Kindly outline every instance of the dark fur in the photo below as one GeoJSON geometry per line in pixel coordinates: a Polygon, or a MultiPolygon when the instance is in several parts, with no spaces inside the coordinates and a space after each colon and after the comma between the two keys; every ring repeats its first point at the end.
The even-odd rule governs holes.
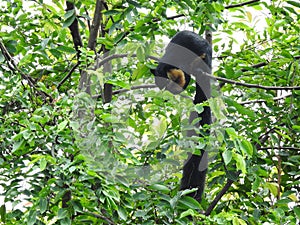
{"type": "Polygon", "coordinates": [[[204,61],[209,68],[211,68],[212,54],[211,47],[208,42],[195,33],[190,31],[181,31],[174,36],[167,47],[164,55],[158,65],[156,69],[152,69],[151,71],[155,76],[155,81],[157,85],[160,89],[164,89],[164,88],[174,94],[177,94],[183,91],[188,85],[190,81],[190,77],[189,73],[191,73],[194,62],[198,60],[204,61]],[[185,83],[177,83],[176,80],[170,80],[167,74],[173,69],[180,69],[184,77],[185,83]],[[195,55],[190,55],[188,52],[182,53],[183,48],[190,52],[195,55]],[[176,45],[181,46],[182,49],[176,47],[176,45]],[[172,63],[165,63],[170,62],[172,63]]]}
{"type": "MultiPolygon", "coordinates": [[[[194,99],[194,104],[202,103],[210,97],[210,84],[209,79],[200,76],[198,71],[203,71],[207,72],[211,69],[212,57],[212,50],[209,43],[194,32],[186,31],[181,31],[174,36],[167,47],[164,55],[160,61],[156,69],[150,71],[155,75],[156,85],[161,89],[165,89],[174,94],[177,94],[183,91],[188,85],[191,78],[190,73],[198,76],[196,79],[196,93],[194,99]],[[199,67],[209,67],[202,69],[199,67]],[[204,60],[205,66],[202,65],[204,60]]],[[[181,190],[192,188],[199,188],[196,192],[190,195],[200,202],[204,191],[206,172],[207,174],[207,155],[203,149],[200,155],[190,154],[183,168],[183,176],[181,182],[181,190]]],[[[204,111],[199,115],[193,111],[190,117],[190,121],[201,116],[201,120],[197,126],[203,126],[206,124],[211,124],[211,112],[209,107],[204,107],[204,111]]],[[[189,136],[196,135],[192,130],[188,135],[189,136]]]]}

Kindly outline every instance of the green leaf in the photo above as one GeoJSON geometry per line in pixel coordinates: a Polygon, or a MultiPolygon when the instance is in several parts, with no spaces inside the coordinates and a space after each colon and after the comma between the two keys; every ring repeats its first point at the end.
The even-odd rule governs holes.
{"type": "Polygon", "coordinates": [[[139,3],[133,0],[127,0],[128,3],[136,7],[136,8],[140,8],[141,6],[139,3]]]}
{"type": "Polygon", "coordinates": [[[68,10],[66,13],[65,12],[64,19],[67,19],[73,16],[74,14],[75,16],[75,9],[70,9],[72,10],[68,10]]]}
{"type": "Polygon", "coordinates": [[[58,59],[62,56],[61,52],[56,49],[49,49],[50,53],[56,58],[58,59]]]}
{"type": "Polygon", "coordinates": [[[239,177],[239,174],[235,171],[228,170],[227,172],[226,170],[226,175],[228,179],[235,181],[237,181],[239,177]]]}
{"type": "Polygon", "coordinates": [[[118,123],[120,122],[119,118],[111,114],[102,114],[101,117],[102,118],[104,122],[111,123],[118,123]]]}
{"type": "Polygon", "coordinates": [[[46,169],[47,164],[47,160],[44,158],[43,157],[40,161],[40,170],[42,171],[46,169]]]}
{"type": "Polygon", "coordinates": [[[58,50],[63,52],[72,54],[76,54],[76,50],[73,48],[65,46],[58,46],[57,49],[58,50]]]}
{"type": "Polygon", "coordinates": [[[16,142],[14,142],[12,152],[13,153],[19,156],[21,156],[19,155],[23,153],[18,152],[18,151],[23,149],[25,145],[25,143],[26,143],[24,139],[21,140],[16,142]]]}
{"type": "Polygon", "coordinates": [[[242,171],[242,173],[246,174],[246,163],[244,157],[239,154],[233,154],[233,158],[235,159],[237,168],[238,169],[242,171]]]}
{"type": "Polygon", "coordinates": [[[60,225],[71,225],[71,219],[67,217],[65,218],[64,218],[58,222],[60,222],[60,225]]]}
{"type": "Polygon", "coordinates": [[[130,89],[130,84],[129,86],[128,82],[126,82],[118,80],[108,80],[106,83],[121,87],[122,88],[126,89],[130,89]]]}
{"type": "Polygon", "coordinates": [[[170,192],[170,189],[168,187],[161,184],[152,184],[154,185],[150,185],[149,188],[149,189],[163,192],[168,192],[166,193],[170,192]]]}
{"type": "Polygon", "coordinates": [[[236,129],[229,127],[231,128],[226,128],[226,131],[229,136],[231,139],[232,140],[234,140],[238,138],[238,136],[235,130],[236,129]]]}
{"type": "Polygon", "coordinates": [[[226,120],[226,116],[224,115],[223,110],[225,107],[224,103],[221,98],[211,98],[207,101],[209,101],[209,104],[212,111],[217,120],[226,120]]]}
{"type": "Polygon", "coordinates": [[[0,63],[4,62],[5,58],[1,52],[0,53],[0,63]]]}
{"type": "Polygon", "coordinates": [[[283,218],[285,215],[285,210],[283,208],[277,207],[279,208],[275,208],[273,214],[275,214],[277,218],[283,218]]]}
{"type": "Polygon", "coordinates": [[[47,209],[48,202],[46,198],[40,198],[39,205],[39,209],[41,214],[43,214],[47,209]]]}
{"type": "Polygon", "coordinates": [[[6,221],[6,207],[4,203],[2,206],[1,204],[0,210],[0,214],[1,220],[4,224],[6,221]]]}
{"type": "Polygon", "coordinates": [[[104,46],[108,49],[110,49],[114,47],[114,43],[112,39],[104,37],[101,37],[97,38],[97,41],[101,44],[106,45],[104,46]]]}
{"type": "Polygon", "coordinates": [[[62,122],[58,124],[57,131],[58,132],[60,132],[65,129],[66,125],[68,124],[68,120],[66,120],[62,121],[62,122]]]}
{"type": "Polygon", "coordinates": [[[18,65],[20,66],[30,63],[32,59],[32,54],[29,53],[27,54],[23,57],[20,59],[22,60],[20,60],[18,65]]]}
{"type": "Polygon", "coordinates": [[[58,216],[57,214],[58,219],[62,219],[67,217],[68,213],[67,209],[61,208],[58,210],[58,216]]]}
{"type": "Polygon", "coordinates": [[[299,8],[300,8],[300,3],[295,1],[287,1],[287,3],[299,8]]]}
{"type": "Polygon", "coordinates": [[[195,188],[191,188],[193,189],[188,189],[182,190],[180,196],[189,195],[187,194],[193,193],[199,189],[195,188]]]}
{"type": "Polygon", "coordinates": [[[151,127],[151,130],[154,134],[156,136],[154,137],[159,139],[163,137],[167,129],[167,122],[165,117],[161,117],[159,120],[158,118],[154,120],[151,127]]]}
{"type": "Polygon", "coordinates": [[[196,214],[194,210],[190,209],[189,209],[185,211],[180,214],[180,219],[188,216],[195,216],[195,214],[196,214]]]}
{"type": "Polygon", "coordinates": [[[277,190],[278,192],[278,184],[277,183],[267,182],[265,185],[270,191],[274,196],[277,196],[278,194],[277,190]]]}
{"type": "Polygon", "coordinates": [[[28,218],[27,225],[34,225],[36,221],[37,213],[36,211],[31,211],[28,216],[28,218]]]}
{"type": "Polygon", "coordinates": [[[41,45],[42,49],[45,49],[48,44],[48,43],[50,39],[51,38],[46,38],[41,41],[41,45]]]}
{"type": "Polygon", "coordinates": [[[261,211],[260,210],[256,208],[255,210],[254,208],[253,215],[254,219],[257,220],[258,220],[261,214],[261,211]]]}
{"type": "Polygon", "coordinates": [[[239,222],[237,217],[234,217],[232,221],[232,224],[235,225],[239,225],[239,222]]]}
{"type": "Polygon", "coordinates": [[[63,24],[63,28],[67,28],[67,27],[71,26],[71,24],[75,21],[76,17],[76,16],[74,13],[73,15],[65,20],[63,24]]]}
{"type": "Polygon", "coordinates": [[[256,118],[256,114],[251,110],[247,108],[246,108],[233,100],[229,98],[225,98],[225,102],[226,102],[228,106],[233,106],[240,114],[250,116],[248,117],[253,119],[256,118]]]}
{"type": "Polygon", "coordinates": [[[141,46],[139,46],[136,51],[137,57],[140,62],[146,61],[145,60],[145,52],[143,47],[141,46]]]}
{"type": "Polygon", "coordinates": [[[147,66],[148,65],[143,64],[139,64],[137,68],[137,69],[134,70],[132,74],[132,80],[136,80],[141,78],[145,76],[146,73],[148,73],[149,69],[147,66]]]}
{"type": "Polygon", "coordinates": [[[300,218],[300,207],[299,206],[295,206],[293,209],[293,210],[295,214],[298,218],[299,220],[300,218]]]}
{"type": "Polygon", "coordinates": [[[225,150],[222,154],[222,156],[224,160],[225,165],[228,165],[232,159],[232,152],[228,150],[225,150]]]}
{"type": "Polygon", "coordinates": [[[195,108],[196,112],[200,114],[201,113],[204,111],[204,107],[200,104],[196,104],[198,105],[195,105],[195,108]]]}
{"type": "Polygon", "coordinates": [[[104,190],[102,191],[104,195],[109,197],[113,200],[119,202],[120,200],[120,196],[117,190],[111,190],[107,189],[109,190],[104,190]]]}
{"type": "Polygon", "coordinates": [[[186,208],[196,209],[200,209],[201,207],[200,203],[196,200],[193,198],[189,196],[184,196],[179,199],[179,203],[181,203],[186,206],[188,207],[186,208]]]}
{"type": "Polygon", "coordinates": [[[253,153],[253,148],[252,144],[248,141],[244,139],[240,142],[239,143],[240,147],[243,151],[243,152],[247,154],[247,156],[252,157],[253,153]]]}
{"type": "Polygon", "coordinates": [[[258,189],[260,185],[261,179],[257,176],[254,181],[252,185],[252,190],[254,191],[258,190],[258,189]]]}
{"type": "Polygon", "coordinates": [[[224,67],[226,72],[226,77],[230,79],[236,78],[235,72],[233,68],[231,67],[233,66],[226,66],[224,67]]]}
{"type": "Polygon", "coordinates": [[[243,220],[237,217],[234,217],[232,223],[234,225],[247,225],[247,223],[243,220]]]}
{"type": "Polygon", "coordinates": [[[117,211],[119,216],[122,220],[127,221],[127,213],[125,209],[123,207],[119,206],[118,205],[118,210],[117,211]]]}

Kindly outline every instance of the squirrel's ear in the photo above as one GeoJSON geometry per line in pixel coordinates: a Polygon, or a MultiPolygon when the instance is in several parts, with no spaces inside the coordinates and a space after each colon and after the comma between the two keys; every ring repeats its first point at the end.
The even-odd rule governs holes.
{"type": "Polygon", "coordinates": [[[150,69],[150,71],[154,76],[155,74],[156,69],[150,69]]]}

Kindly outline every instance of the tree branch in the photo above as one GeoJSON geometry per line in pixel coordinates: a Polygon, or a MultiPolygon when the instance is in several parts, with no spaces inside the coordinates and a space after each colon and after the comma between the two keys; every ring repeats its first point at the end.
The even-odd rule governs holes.
{"type": "Polygon", "coordinates": [[[115,223],[109,218],[99,214],[92,212],[86,212],[82,213],[82,214],[86,213],[87,214],[96,218],[101,219],[105,221],[109,224],[114,225],[115,223]]]}
{"type": "MultiPolygon", "coordinates": [[[[102,0],[97,0],[96,3],[95,12],[94,10],[94,15],[91,27],[90,32],[88,43],[88,48],[89,48],[94,51],[95,51],[96,41],[102,18],[102,14],[101,12],[103,8],[102,0]]],[[[86,71],[82,71],[80,75],[79,89],[81,90],[85,90],[88,93],[90,93],[90,80],[86,71]]]]}
{"type": "MultiPolygon", "coordinates": [[[[261,0],[252,0],[250,1],[249,1],[242,3],[230,5],[223,7],[226,9],[234,8],[243,6],[258,2],[261,0]]],[[[171,17],[166,17],[167,20],[171,20],[176,19],[181,17],[185,17],[187,15],[183,14],[177,14],[179,15],[169,16],[171,17]]],[[[154,17],[153,22],[157,22],[161,20],[159,18],[155,18],[154,17]]]]}
{"type": "Polygon", "coordinates": [[[258,2],[261,0],[251,0],[249,1],[237,4],[230,5],[223,7],[226,9],[234,8],[243,6],[258,2]]]}
{"type": "MultiPolygon", "coordinates": [[[[112,61],[110,60],[119,58],[132,57],[137,57],[137,55],[135,54],[123,53],[125,54],[116,54],[105,57],[104,59],[97,64],[98,68],[99,68],[109,61],[112,61]]],[[[147,57],[156,61],[159,61],[159,58],[152,56],[147,56],[147,57]]]]}
{"type": "MultiPolygon", "coordinates": [[[[265,61],[267,62],[262,62],[255,64],[249,67],[254,68],[259,68],[267,65],[271,62],[269,62],[265,61]]],[[[247,68],[242,68],[241,71],[244,72],[249,71],[249,69],[247,68]]],[[[295,56],[293,57],[295,61],[296,60],[300,59],[300,56],[295,56]]]]}
{"type": "Polygon", "coordinates": [[[267,90],[300,90],[300,86],[281,86],[283,87],[277,86],[265,86],[257,84],[252,84],[244,83],[228,79],[220,77],[216,77],[206,73],[206,74],[203,75],[206,76],[212,79],[220,81],[227,83],[234,84],[240,86],[248,87],[251,88],[255,88],[267,90]]]}
{"type": "Polygon", "coordinates": [[[95,50],[96,41],[98,34],[98,33],[102,18],[102,14],[101,12],[103,8],[102,0],[97,0],[95,9],[94,16],[91,27],[90,32],[88,43],[88,47],[92,50],[95,50]]]}
{"type": "MultiPolygon", "coordinates": [[[[148,89],[155,88],[158,86],[154,84],[146,84],[144,85],[139,85],[130,87],[130,89],[120,89],[112,92],[112,95],[115,95],[127,92],[132,90],[143,89],[148,89]]],[[[97,94],[99,95],[94,95],[91,97],[96,99],[102,97],[102,94],[97,94]]]]}
{"type": "MultiPolygon", "coordinates": [[[[209,216],[212,211],[216,205],[220,200],[222,197],[228,190],[231,186],[234,181],[230,179],[229,178],[226,184],[222,189],[217,195],[215,198],[206,210],[204,214],[205,216],[209,216]]],[[[238,176],[240,173],[239,171],[238,176]]]]}
{"type": "MultiPolygon", "coordinates": [[[[258,103],[263,103],[267,102],[267,100],[259,99],[257,100],[253,100],[245,101],[238,104],[242,105],[251,104],[255,103],[253,104],[258,103]]],[[[292,96],[292,93],[288,93],[288,94],[272,98],[273,101],[278,101],[282,99],[284,99],[288,97],[292,96]]]]}
{"type": "MultiPolygon", "coordinates": [[[[286,124],[287,123],[283,122],[278,125],[272,124],[275,126],[271,128],[259,137],[259,142],[255,143],[254,145],[256,149],[261,149],[262,144],[264,144],[269,137],[271,133],[275,132],[278,128],[276,127],[280,127],[286,124]]],[[[294,120],[298,118],[298,115],[297,115],[293,117],[292,116],[291,120],[294,120]]]]}
{"type": "Polygon", "coordinates": [[[33,88],[45,101],[48,97],[51,103],[52,100],[52,97],[46,93],[37,89],[37,88],[35,85],[35,81],[29,76],[24,73],[18,68],[10,54],[5,47],[5,46],[0,39],[0,49],[3,55],[7,62],[7,64],[10,70],[15,74],[19,73],[23,79],[27,81],[30,87],[33,88]]]}
{"type": "Polygon", "coordinates": [[[295,147],[291,147],[287,146],[286,147],[282,146],[271,146],[267,147],[261,147],[256,150],[268,150],[273,149],[280,150],[282,149],[287,150],[300,151],[300,148],[295,147]]]}
{"type": "Polygon", "coordinates": [[[154,84],[146,84],[144,85],[139,85],[130,87],[130,89],[120,89],[113,92],[113,96],[114,95],[127,92],[131,90],[144,89],[148,89],[155,88],[158,86],[154,84]]]}
{"type": "MultiPolygon", "coordinates": [[[[262,63],[255,64],[250,67],[253,68],[258,68],[262,67],[266,65],[268,65],[269,62],[260,62],[262,63]]],[[[246,68],[242,68],[241,71],[244,72],[248,71],[250,70],[246,68]]]]}
{"type": "Polygon", "coordinates": [[[61,80],[57,86],[57,89],[59,89],[62,84],[67,80],[78,66],[79,66],[80,62],[78,61],[71,69],[65,77],[61,80]]]}
{"type": "MultiPolygon", "coordinates": [[[[71,25],[69,27],[73,40],[74,46],[77,52],[77,58],[79,61],[80,56],[80,52],[79,48],[83,46],[79,30],[78,21],[76,17],[75,18],[75,19],[71,25]]],[[[67,8],[66,11],[75,10],[75,6],[73,2],[67,1],[66,4],[67,4],[67,8]]]]}

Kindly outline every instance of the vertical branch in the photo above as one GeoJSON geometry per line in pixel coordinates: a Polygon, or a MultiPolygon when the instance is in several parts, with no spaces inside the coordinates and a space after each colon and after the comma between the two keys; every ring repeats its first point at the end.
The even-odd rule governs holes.
{"type": "MultiPolygon", "coordinates": [[[[105,83],[104,86],[103,101],[104,103],[108,103],[111,102],[112,98],[112,86],[113,88],[112,84],[105,83]]],[[[111,72],[111,67],[110,65],[112,64],[108,64],[106,68],[107,68],[107,72],[109,72],[109,69],[111,72]]],[[[105,74],[105,69],[106,71],[105,66],[105,64],[103,70],[105,74]]]]}
{"type": "Polygon", "coordinates": [[[90,32],[90,34],[88,42],[88,48],[92,49],[90,50],[95,50],[97,35],[98,37],[98,33],[102,19],[102,15],[103,5],[102,0],[97,0],[95,9],[94,16],[91,27],[90,32]]]}
{"type": "Polygon", "coordinates": [[[277,200],[280,200],[281,188],[281,181],[282,165],[282,160],[280,155],[277,156],[278,160],[277,170],[278,174],[277,183],[278,184],[277,191],[277,200]]]}
{"type": "Polygon", "coordinates": [[[212,47],[212,31],[207,29],[205,31],[205,38],[212,47]]]}
{"type": "MultiPolygon", "coordinates": [[[[58,87],[59,88],[71,74],[76,68],[80,63],[80,47],[84,47],[83,46],[79,30],[79,27],[77,18],[75,17],[74,21],[72,23],[69,27],[72,37],[75,49],[76,49],[77,53],[77,58],[78,62],[67,75],[63,79],[59,84],[58,87]]],[[[62,208],[68,208],[69,203],[72,198],[72,194],[70,190],[67,189],[69,188],[67,184],[66,184],[62,187],[66,190],[63,196],[62,197],[62,208]]],[[[75,10],[75,5],[74,3],[70,1],[66,1],[66,5],[67,5],[66,11],[75,10]]]]}
{"type": "MultiPolygon", "coordinates": [[[[217,195],[206,210],[205,213],[206,216],[209,216],[212,211],[217,204],[225,193],[226,193],[233,183],[234,181],[230,179],[228,179],[227,182],[220,192],[217,195]]],[[[205,34],[205,38],[212,47],[212,33],[211,29],[206,29],[205,34]]],[[[237,174],[238,177],[239,173],[239,171],[237,174]]],[[[207,26],[210,27],[210,25],[207,26]]]]}
{"type": "MultiPolygon", "coordinates": [[[[102,0],[97,0],[92,23],[91,27],[90,32],[88,43],[88,48],[96,52],[95,50],[96,42],[100,26],[102,19],[102,15],[101,11],[103,10],[103,5],[102,0]]],[[[90,79],[86,71],[84,71],[81,73],[79,89],[81,90],[85,90],[86,92],[90,94],[90,79]]]]}
{"type": "Polygon", "coordinates": [[[280,198],[281,190],[281,180],[282,164],[282,160],[280,154],[280,145],[282,138],[282,136],[278,134],[279,137],[278,138],[279,154],[278,152],[277,159],[278,159],[277,170],[278,175],[277,182],[278,187],[277,188],[277,200],[281,199],[280,198]]]}
{"type": "MultiPolygon", "coordinates": [[[[104,85],[103,98],[103,102],[106,103],[111,102],[112,98],[112,94],[113,86],[112,84],[105,83],[104,85]]],[[[103,65],[103,74],[107,73],[111,74],[112,70],[112,68],[111,61],[109,61],[103,65]]],[[[105,25],[103,22],[101,23],[102,37],[105,37],[106,32],[108,32],[105,29],[105,25]]],[[[108,56],[109,51],[106,49],[104,45],[102,46],[102,50],[103,52],[105,57],[108,56]]],[[[103,1],[103,5],[107,10],[108,8],[108,7],[104,1],[104,0],[103,1]]]]}
{"type": "MultiPolygon", "coordinates": [[[[71,25],[69,27],[73,40],[74,46],[77,52],[77,58],[79,61],[80,56],[80,52],[79,48],[83,46],[79,30],[78,21],[76,17],[75,19],[71,25]]],[[[67,7],[66,11],[69,11],[75,9],[75,6],[73,2],[67,1],[66,3],[67,7]]]]}
{"type": "Polygon", "coordinates": [[[68,190],[69,186],[65,184],[65,185],[62,187],[66,189],[66,190],[63,196],[62,197],[62,208],[68,208],[69,204],[68,203],[72,198],[72,194],[70,190],[69,189],[68,190]]]}

